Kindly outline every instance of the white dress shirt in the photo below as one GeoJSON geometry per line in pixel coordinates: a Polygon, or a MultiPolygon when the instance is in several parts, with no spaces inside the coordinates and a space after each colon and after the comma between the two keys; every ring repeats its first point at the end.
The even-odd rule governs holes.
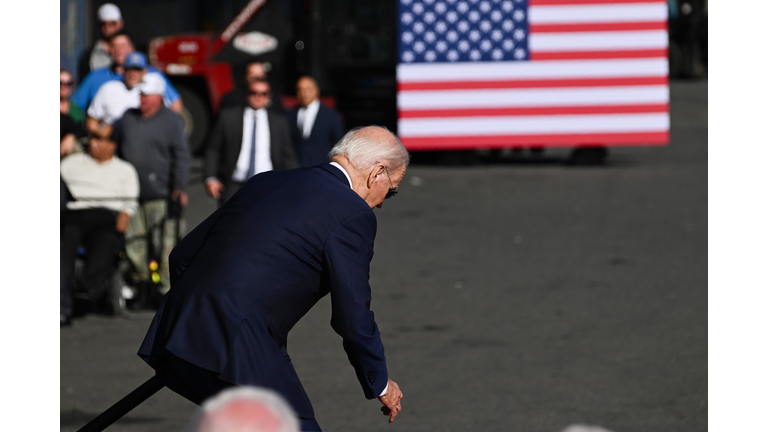
{"type": "Polygon", "coordinates": [[[273,166],[271,161],[270,146],[270,133],[266,108],[255,110],[247,106],[244,111],[243,116],[243,137],[241,145],[241,149],[236,166],[231,179],[236,182],[242,183],[247,180],[248,169],[250,160],[255,156],[251,154],[251,148],[254,120],[256,123],[256,141],[255,164],[255,174],[272,170],[273,166]]]}
{"type": "Polygon", "coordinates": [[[307,139],[310,135],[320,107],[320,103],[319,99],[316,99],[306,107],[299,108],[297,115],[297,127],[302,127],[302,134],[304,139],[307,139]]]}

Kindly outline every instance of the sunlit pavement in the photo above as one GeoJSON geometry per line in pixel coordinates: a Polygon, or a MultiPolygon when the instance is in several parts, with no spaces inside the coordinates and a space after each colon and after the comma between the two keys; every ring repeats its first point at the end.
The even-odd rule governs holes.
{"type": "MultiPolygon", "coordinates": [[[[507,431],[556,432],[572,422],[598,424],[616,432],[707,430],[707,82],[672,82],[672,145],[654,148],[612,148],[606,166],[568,167],[553,156],[545,163],[505,160],[469,166],[412,165],[398,195],[376,211],[379,223],[371,274],[372,306],[385,343],[390,374],[404,392],[403,411],[391,426],[375,401],[366,401],[342,349],[341,340],[330,328],[330,303],[326,297],[299,323],[290,336],[289,352],[314,406],[318,422],[327,431],[507,431]]],[[[61,331],[61,431],[74,431],[152,376],[152,370],[135,354],[151,319],[147,314],[124,318],[87,315],[61,331]]],[[[110,431],[181,431],[197,407],[165,388],[111,427],[110,431]]],[[[216,208],[214,201],[203,194],[198,167],[192,175],[187,222],[193,227],[216,208]]]]}

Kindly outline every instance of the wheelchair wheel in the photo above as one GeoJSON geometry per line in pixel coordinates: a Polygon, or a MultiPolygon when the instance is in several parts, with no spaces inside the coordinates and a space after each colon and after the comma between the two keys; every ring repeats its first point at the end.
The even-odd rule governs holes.
{"type": "Polygon", "coordinates": [[[120,260],[110,279],[109,285],[105,293],[104,305],[107,313],[114,316],[120,316],[125,315],[128,311],[128,304],[130,300],[128,297],[133,298],[129,293],[133,293],[132,288],[128,286],[124,278],[129,263],[124,260],[120,260]]]}

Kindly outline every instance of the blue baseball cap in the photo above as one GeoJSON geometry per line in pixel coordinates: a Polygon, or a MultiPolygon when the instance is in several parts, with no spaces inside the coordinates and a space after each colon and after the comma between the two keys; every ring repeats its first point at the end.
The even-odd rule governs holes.
{"type": "Polygon", "coordinates": [[[127,55],[123,65],[125,69],[126,68],[134,68],[145,69],[147,66],[147,60],[145,55],[139,52],[135,51],[127,55]]]}

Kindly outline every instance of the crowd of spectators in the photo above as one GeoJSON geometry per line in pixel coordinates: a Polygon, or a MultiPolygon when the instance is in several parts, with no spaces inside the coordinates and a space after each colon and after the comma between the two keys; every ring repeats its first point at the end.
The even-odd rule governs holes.
{"type": "MultiPolygon", "coordinates": [[[[86,293],[92,310],[104,307],[118,255],[123,251],[133,267],[124,277],[131,284],[153,283],[160,298],[169,288],[168,257],[185,227],[179,210],[188,204],[186,190],[191,157],[181,115],[184,108],[179,93],[163,73],[148,63],[146,55],[137,51],[117,6],[107,3],[97,10],[101,33],[97,40],[83,52],[78,70],[81,80],[77,86],[71,72],[60,69],[60,142],[62,203],[61,228],[61,325],[71,325],[73,313],[73,292],[86,293]],[[83,269],[75,272],[77,256],[82,256],[83,269]]],[[[208,137],[202,163],[205,190],[222,205],[252,176],[264,171],[311,166],[327,162],[327,153],[344,134],[340,118],[333,109],[320,103],[318,85],[310,76],[301,77],[296,85],[298,107],[286,108],[279,93],[273,91],[266,66],[258,61],[245,64],[245,83],[223,97],[211,132],[208,137]]]]}

